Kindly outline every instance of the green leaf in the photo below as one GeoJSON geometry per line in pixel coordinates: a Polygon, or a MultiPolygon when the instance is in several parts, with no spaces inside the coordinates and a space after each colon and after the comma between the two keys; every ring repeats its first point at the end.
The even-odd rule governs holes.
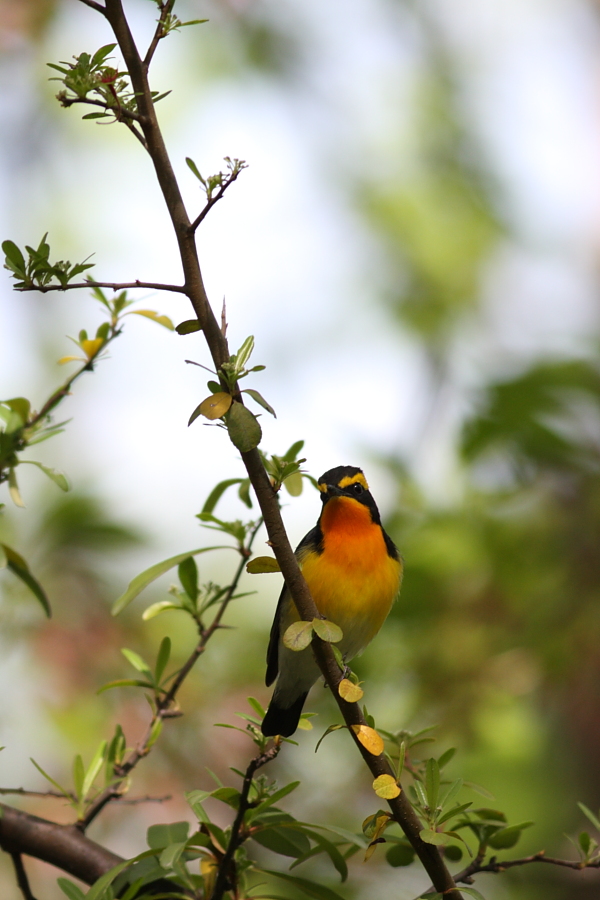
{"type": "Polygon", "coordinates": [[[107,741],[103,740],[100,744],[85,774],[82,786],[82,796],[86,797],[92,787],[93,783],[104,763],[107,747],[107,741]]]}
{"type": "Polygon", "coordinates": [[[174,823],[153,825],[148,828],[147,833],[146,841],[149,847],[154,850],[162,850],[169,845],[188,841],[189,823],[184,821],[174,823]]]}
{"type": "Polygon", "coordinates": [[[51,468],[46,466],[39,462],[31,460],[20,460],[21,464],[30,464],[36,466],[62,490],[68,492],[70,488],[65,475],[51,468]]]}
{"type": "Polygon", "coordinates": [[[111,885],[118,875],[135,862],[155,855],[155,850],[148,850],[136,856],[129,860],[125,860],[103,875],[95,882],[85,896],[87,900],[100,900],[103,896],[107,888],[111,885]]]}
{"type": "Polygon", "coordinates": [[[443,845],[447,843],[449,838],[445,833],[440,832],[436,832],[430,829],[424,829],[420,831],[420,837],[425,842],[434,845],[443,845]]]}
{"type": "Polygon", "coordinates": [[[28,420],[31,407],[30,401],[26,398],[22,397],[18,397],[1,402],[8,407],[19,416],[23,424],[24,425],[28,420]]]}
{"type": "Polygon", "coordinates": [[[159,862],[160,866],[166,869],[172,868],[179,860],[187,845],[187,841],[181,841],[183,842],[174,843],[169,845],[164,849],[159,858],[159,862]]]}
{"type": "Polygon", "coordinates": [[[403,841],[395,844],[386,851],[386,859],[389,865],[393,867],[402,867],[410,865],[415,860],[415,852],[411,845],[407,842],[403,841]]]}
{"type": "Polygon", "coordinates": [[[198,572],[196,563],[193,557],[189,556],[178,565],[178,576],[186,594],[194,604],[198,596],[198,572]]]}
{"type": "Polygon", "coordinates": [[[240,793],[236,788],[230,787],[219,787],[210,793],[211,797],[220,801],[228,805],[234,809],[238,809],[239,805],[240,793]]]}
{"type": "Polygon", "coordinates": [[[452,759],[456,752],[456,748],[450,748],[446,751],[439,757],[438,762],[439,768],[441,769],[452,759]]]}
{"type": "Polygon", "coordinates": [[[297,652],[305,649],[311,643],[313,632],[313,622],[299,621],[289,626],[284,633],[283,640],[284,645],[289,649],[297,652]]]}
{"type": "Polygon", "coordinates": [[[248,697],[247,700],[249,704],[256,713],[262,719],[266,713],[264,708],[256,698],[252,697],[248,697]]]}
{"type": "Polygon", "coordinates": [[[261,871],[294,885],[305,894],[315,900],[342,900],[339,894],[329,888],[311,881],[284,873],[265,869],[258,869],[261,871]]]}
{"type": "Polygon", "coordinates": [[[102,46],[93,56],[91,62],[92,66],[98,66],[105,61],[106,57],[115,49],[117,43],[113,43],[102,46]]]}
{"type": "Polygon", "coordinates": [[[251,334],[243,343],[239,350],[235,355],[235,367],[237,372],[241,372],[243,368],[244,368],[252,353],[254,348],[254,338],[251,334]]]}
{"type": "Polygon", "coordinates": [[[200,182],[204,184],[204,180],[201,175],[194,161],[190,157],[186,157],[185,161],[188,166],[195,176],[200,182]]]}
{"type": "Polygon", "coordinates": [[[186,320],[180,323],[175,327],[175,331],[180,335],[184,335],[200,331],[201,329],[201,325],[198,319],[192,319],[190,320],[186,320]]]}
{"type": "Polygon", "coordinates": [[[158,601],[147,608],[142,615],[142,620],[147,621],[155,617],[161,613],[168,610],[176,610],[183,611],[183,607],[169,601],[158,601]]]}
{"type": "Polygon", "coordinates": [[[296,497],[302,495],[303,485],[303,475],[298,471],[296,471],[283,480],[283,485],[290,496],[296,497]]]}
{"type": "Polygon", "coordinates": [[[51,617],[51,608],[46,594],[42,587],[30,572],[28,565],[24,559],[14,550],[5,544],[0,544],[0,547],[6,560],[5,564],[30,590],[38,600],[46,613],[47,617],[51,617]]]}
{"type": "Polygon", "coordinates": [[[534,823],[530,821],[515,825],[499,829],[488,840],[489,845],[497,849],[507,849],[515,846],[521,836],[522,831],[526,828],[531,827],[534,823]]]}
{"type": "Polygon", "coordinates": [[[238,484],[240,484],[245,480],[241,478],[234,478],[219,482],[211,492],[208,497],[201,511],[203,513],[212,513],[221,497],[229,487],[238,484]]]}
{"type": "Polygon", "coordinates": [[[155,680],[157,684],[160,684],[162,676],[170,658],[171,648],[171,641],[169,637],[165,636],[162,641],[158,652],[155,670],[155,680]]]}
{"type": "Polygon", "coordinates": [[[141,656],[134,651],[127,648],[121,648],[121,652],[134,668],[140,672],[148,675],[151,679],[152,675],[150,667],[141,656]]]}
{"type": "MultiPolygon", "coordinates": [[[[275,803],[282,799],[298,787],[300,783],[299,781],[295,781],[276,791],[269,797],[260,803],[252,813],[252,818],[260,814],[275,803]]],[[[261,715],[264,716],[264,710],[261,715]]]]}
{"type": "Polygon", "coordinates": [[[594,826],[600,832],[600,821],[594,814],[590,809],[581,802],[578,802],[578,806],[583,813],[594,826]]]}
{"type": "Polygon", "coordinates": [[[44,777],[51,784],[68,799],[72,800],[71,794],[42,769],[40,765],[32,758],[29,759],[36,768],[44,777]]]}
{"type": "Polygon", "coordinates": [[[140,594],[142,590],[159,577],[185,560],[186,558],[210,551],[220,549],[232,549],[224,545],[217,545],[186,552],[179,554],[152,566],[141,573],[130,582],[126,591],[115,602],[112,609],[112,615],[116,616],[134,599],[140,594]]]}
{"type": "Polygon", "coordinates": [[[242,453],[248,452],[256,448],[260,442],[262,437],[262,431],[257,419],[245,406],[237,401],[233,401],[226,416],[226,420],[229,436],[235,447],[242,453]]]}
{"type": "Polygon", "coordinates": [[[144,687],[146,688],[153,689],[154,685],[150,682],[137,679],[119,679],[110,682],[104,685],[96,691],[97,695],[103,692],[117,687],[132,686],[144,687]]]}
{"type": "Polygon", "coordinates": [[[275,573],[281,571],[278,561],[273,557],[256,557],[246,564],[246,571],[251,574],[275,573]]]}
{"type": "Polygon", "coordinates": [[[83,786],[85,775],[85,771],[83,761],[81,755],[77,754],[74,759],[73,766],[73,780],[75,789],[75,793],[78,799],[83,798],[83,786]]]}
{"type": "Polygon", "coordinates": [[[326,736],[327,736],[335,731],[345,728],[347,726],[340,724],[333,724],[328,727],[317,743],[315,750],[315,754],[318,750],[320,745],[326,736]]]}
{"type": "Polygon", "coordinates": [[[25,278],[26,270],[25,260],[21,251],[17,245],[13,241],[5,240],[2,244],[2,249],[5,254],[5,267],[12,271],[20,278],[25,278]]]}
{"type": "Polygon", "coordinates": [[[147,744],[148,749],[154,745],[158,739],[162,731],[164,723],[164,719],[157,717],[154,721],[150,730],[150,733],[148,737],[147,744]]]}
{"type": "Polygon", "coordinates": [[[259,392],[253,389],[244,389],[241,393],[246,393],[250,395],[254,401],[271,414],[276,418],[276,414],[274,410],[271,406],[262,396],[259,392]]]}
{"type": "Polygon", "coordinates": [[[297,456],[304,446],[305,440],[299,440],[292,444],[291,446],[282,457],[283,460],[289,462],[296,460],[297,456]]]}
{"type": "Polygon", "coordinates": [[[446,793],[440,803],[441,808],[444,809],[452,803],[460,791],[463,785],[462,779],[456,779],[451,785],[446,793]]]}
{"type": "Polygon", "coordinates": [[[476,898],[476,900],[485,900],[482,894],[477,890],[471,887],[465,887],[461,884],[459,888],[460,892],[476,898]]]}
{"type": "Polygon", "coordinates": [[[435,810],[438,801],[440,781],[440,777],[439,764],[435,758],[429,758],[426,764],[426,775],[425,782],[428,805],[431,810],[435,810]]]}
{"type": "Polygon", "coordinates": [[[60,877],[56,880],[58,885],[69,900],[85,900],[85,896],[82,890],[76,885],[64,877],[60,877]]]}
{"type": "Polygon", "coordinates": [[[337,643],[343,639],[343,631],[334,623],[325,619],[315,618],[312,621],[312,626],[315,633],[324,641],[331,643],[337,643]]]}

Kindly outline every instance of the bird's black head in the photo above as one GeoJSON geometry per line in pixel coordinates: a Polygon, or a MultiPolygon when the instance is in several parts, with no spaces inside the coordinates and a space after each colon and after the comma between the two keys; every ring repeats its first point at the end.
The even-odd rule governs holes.
{"type": "Polygon", "coordinates": [[[338,466],[324,473],[318,480],[318,486],[321,493],[321,499],[324,504],[334,497],[339,496],[349,497],[369,507],[373,522],[380,523],[380,517],[378,509],[369,489],[366,479],[361,469],[353,466],[338,466]]]}

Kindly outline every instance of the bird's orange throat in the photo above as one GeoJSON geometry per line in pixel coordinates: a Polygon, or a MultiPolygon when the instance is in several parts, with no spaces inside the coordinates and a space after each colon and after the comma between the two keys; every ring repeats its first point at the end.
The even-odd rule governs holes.
{"type": "Polygon", "coordinates": [[[323,549],[321,553],[309,552],[302,561],[302,570],[319,611],[342,628],[344,639],[340,647],[349,659],[362,649],[378,631],[387,616],[400,585],[401,563],[389,555],[381,526],[373,522],[369,508],[352,498],[334,497],[326,503],[319,522],[323,537],[323,549]]]}

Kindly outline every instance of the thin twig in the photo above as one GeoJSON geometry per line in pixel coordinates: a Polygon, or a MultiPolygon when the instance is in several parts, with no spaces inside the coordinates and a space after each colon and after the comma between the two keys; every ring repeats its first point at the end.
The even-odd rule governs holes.
{"type": "Polygon", "coordinates": [[[195,232],[198,227],[208,214],[212,208],[223,196],[227,188],[236,180],[243,169],[241,168],[237,171],[233,172],[221,186],[215,196],[208,200],[208,201],[200,213],[190,225],[190,232],[195,232]]]}
{"type": "Polygon", "coordinates": [[[272,760],[278,755],[281,745],[275,742],[267,751],[252,760],[248,766],[245,774],[239,800],[238,810],[232,828],[228,844],[225,853],[219,863],[218,873],[210,900],[221,900],[226,889],[228,881],[235,883],[235,878],[230,878],[230,870],[235,852],[248,836],[241,831],[245,814],[251,806],[248,800],[249,793],[255,772],[260,768],[272,760]]]}
{"type": "Polygon", "coordinates": [[[588,868],[600,869],[600,858],[591,861],[579,860],[567,860],[545,856],[544,850],[527,857],[510,860],[498,860],[493,856],[487,864],[483,864],[476,859],[471,862],[466,868],[454,876],[455,881],[472,884],[474,875],[487,872],[494,873],[500,873],[510,868],[517,867],[533,863],[544,863],[576,870],[582,870],[588,868]]]}
{"type": "Polygon", "coordinates": [[[18,886],[23,896],[24,900],[35,900],[30,888],[26,871],[23,864],[21,853],[11,853],[11,857],[15,871],[18,886]]]}
{"type": "Polygon", "coordinates": [[[106,8],[102,5],[94,0],[80,0],[83,4],[88,6],[103,15],[106,15],[106,8]]]}
{"type": "Polygon", "coordinates": [[[112,106],[105,102],[88,98],[70,98],[59,95],[59,102],[65,109],[76,104],[83,104],[96,106],[101,108],[114,117],[118,121],[128,119],[141,122],[142,118],[140,114],[120,106],[112,106]]]}
{"type": "Polygon", "coordinates": [[[92,288],[96,287],[101,288],[107,288],[116,291],[125,289],[142,288],[166,291],[180,293],[186,293],[186,289],[185,285],[178,285],[149,282],[134,280],[136,281],[125,283],[107,282],[87,281],[80,283],[61,285],[48,285],[40,286],[36,285],[29,287],[16,287],[15,290],[23,292],[37,291],[41,293],[46,293],[52,291],[66,291],[75,289],[92,288]]]}
{"type": "MultiPolygon", "coordinates": [[[[21,787],[19,788],[0,788],[0,795],[15,795],[48,798],[67,799],[64,792],[54,791],[37,791],[27,790],[21,787]]],[[[76,800],[75,795],[69,792],[67,792],[72,799],[76,800]]]]}
{"type": "Polygon", "coordinates": [[[157,720],[164,720],[168,718],[181,715],[179,710],[172,708],[179,690],[200,656],[204,653],[207,643],[215,632],[222,627],[221,622],[224,614],[237,589],[239,581],[251,552],[252,544],[262,524],[260,519],[250,533],[246,544],[239,548],[241,559],[232,581],[229,586],[209,627],[200,629],[200,640],[183,666],[176,675],[168,691],[157,701],[155,713],[149,723],[145,734],[139,743],[131,752],[129,756],[115,771],[122,781],[116,785],[111,785],[101,792],[88,808],[84,817],[76,824],[83,832],[109,802],[122,796],[123,780],[141,760],[147,756],[151,748],[151,737],[157,720]]]}
{"type": "Polygon", "coordinates": [[[146,73],[149,67],[160,40],[166,36],[164,29],[164,24],[167,17],[171,12],[174,6],[175,0],[167,0],[169,1],[161,5],[160,10],[160,14],[154,34],[143,62],[143,67],[146,73]]]}

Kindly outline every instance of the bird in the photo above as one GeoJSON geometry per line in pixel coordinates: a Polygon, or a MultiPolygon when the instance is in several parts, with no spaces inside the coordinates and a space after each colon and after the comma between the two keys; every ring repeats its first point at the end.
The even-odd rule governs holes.
{"type": "MultiPolygon", "coordinates": [[[[399,551],[382,526],[379,512],[362,469],[351,466],[338,466],[325,472],[318,481],[322,509],[316,525],[302,540],[296,549],[295,554],[319,613],[342,630],[343,636],[338,646],[346,663],[362,651],[379,631],[389,613],[400,588],[403,566],[399,551]]],[[[308,692],[321,674],[310,647],[294,652],[283,645],[283,637],[288,627],[300,618],[288,589],[283,585],[271,630],[267,654],[266,686],[277,680],[272,698],[262,723],[262,735],[289,737],[296,731],[308,692]]]]}

